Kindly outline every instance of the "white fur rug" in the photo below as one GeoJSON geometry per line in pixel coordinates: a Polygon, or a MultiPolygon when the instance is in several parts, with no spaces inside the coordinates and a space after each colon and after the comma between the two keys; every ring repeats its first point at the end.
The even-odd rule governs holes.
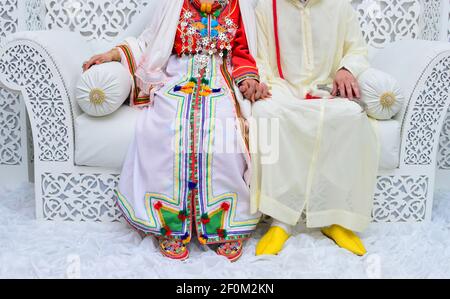
{"type": "Polygon", "coordinates": [[[210,251],[202,251],[197,245],[191,244],[191,258],[184,262],[171,261],[162,257],[157,251],[153,239],[141,239],[138,234],[123,224],[68,223],[38,222],[34,219],[34,203],[32,186],[27,183],[16,188],[0,188],[0,278],[7,278],[157,278],[450,278],[450,193],[437,191],[432,222],[428,224],[374,224],[362,236],[369,253],[364,257],[357,257],[339,248],[317,231],[310,231],[299,228],[299,233],[288,241],[284,250],[279,256],[254,257],[254,253],[256,241],[266,229],[263,225],[248,243],[241,261],[232,264],[210,251]]]}

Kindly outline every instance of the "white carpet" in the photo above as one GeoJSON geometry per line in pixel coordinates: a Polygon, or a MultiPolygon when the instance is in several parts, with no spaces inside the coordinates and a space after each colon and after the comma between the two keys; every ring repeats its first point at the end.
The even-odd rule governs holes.
{"type": "Polygon", "coordinates": [[[437,192],[433,214],[433,222],[428,224],[405,224],[373,225],[362,236],[369,253],[366,257],[357,257],[339,248],[317,231],[307,231],[300,229],[301,233],[290,239],[281,255],[272,257],[254,257],[254,251],[257,238],[264,232],[265,227],[261,227],[247,245],[244,255],[237,263],[231,264],[223,258],[217,256],[211,251],[202,251],[198,246],[191,246],[191,258],[184,262],[171,261],[162,257],[157,251],[152,239],[141,239],[138,234],[123,224],[62,223],[46,222],[37,222],[34,218],[34,203],[32,187],[29,183],[13,189],[0,188],[0,278],[61,278],[68,277],[95,278],[450,278],[450,193],[437,192]]]}

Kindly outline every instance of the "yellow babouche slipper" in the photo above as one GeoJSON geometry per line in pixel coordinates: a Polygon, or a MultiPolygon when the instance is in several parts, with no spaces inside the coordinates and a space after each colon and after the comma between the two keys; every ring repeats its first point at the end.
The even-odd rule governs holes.
{"type": "Polygon", "coordinates": [[[339,246],[359,256],[364,256],[367,252],[362,242],[358,236],[353,232],[338,225],[332,225],[332,226],[325,228],[321,230],[323,234],[334,241],[339,246]]]}
{"type": "Polygon", "coordinates": [[[289,238],[290,236],[284,229],[278,226],[272,226],[268,231],[261,239],[258,243],[256,247],[256,256],[263,255],[274,255],[278,254],[282,250],[285,243],[289,238]]]}

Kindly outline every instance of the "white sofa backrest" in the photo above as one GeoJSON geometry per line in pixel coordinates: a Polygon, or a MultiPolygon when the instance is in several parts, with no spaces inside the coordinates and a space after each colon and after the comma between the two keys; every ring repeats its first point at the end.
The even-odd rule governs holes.
{"type": "MultiPolygon", "coordinates": [[[[380,48],[393,41],[401,39],[413,39],[420,38],[430,40],[439,40],[441,36],[441,14],[444,3],[449,0],[352,0],[352,4],[360,16],[360,22],[365,38],[371,47],[380,48]]],[[[131,26],[135,20],[139,20],[139,13],[152,14],[144,9],[152,1],[168,1],[166,0],[43,0],[45,4],[45,28],[51,29],[60,28],[78,32],[88,40],[98,40],[103,46],[107,42],[112,42],[131,26]]],[[[138,32],[142,32],[146,24],[140,24],[140,30],[132,30],[138,32]]],[[[257,0],[248,0],[256,4],[257,0]]]]}
{"type": "Polygon", "coordinates": [[[129,36],[137,36],[145,29],[145,25],[144,21],[149,12],[145,9],[151,1],[159,1],[157,0],[43,0],[45,7],[44,25],[46,29],[63,29],[77,32],[87,40],[95,51],[99,52],[106,50],[119,41],[119,38],[123,39],[125,34],[129,36]]]}
{"type": "Polygon", "coordinates": [[[376,48],[381,48],[393,41],[401,39],[412,39],[421,38],[431,40],[435,40],[439,39],[440,26],[439,19],[431,18],[435,13],[440,13],[440,1],[416,0],[353,0],[352,3],[355,9],[359,13],[361,27],[365,38],[369,45],[376,48]],[[434,3],[439,3],[436,7],[434,3]]]}
{"type": "MultiPolygon", "coordinates": [[[[92,43],[93,47],[98,49],[110,46],[126,33],[137,36],[145,27],[145,17],[140,17],[142,12],[147,13],[145,9],[151,1],[171,1],[169,0],[2,0],[0,6],[0,40],[10,33],[23,30],[56,29],[75,31],[92,43]]],[[[448,40],[450,36],[449,0],[351,0],[352,4],[360,15],[360,22],[365,38],[373,48],[382,48],[387,44],[395,40],[417,38],[431,40],[448,40]]],[[[247,0],[255,2],[259,0],[247,0]]]]}

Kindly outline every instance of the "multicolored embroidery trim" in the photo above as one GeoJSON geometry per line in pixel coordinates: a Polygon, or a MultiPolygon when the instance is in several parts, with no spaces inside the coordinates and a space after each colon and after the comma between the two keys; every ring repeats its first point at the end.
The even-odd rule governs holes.
{"type": "Polygon", "coordinates": [[[259,81],[259,75],[258,70],[256,67],[248,66],[243,66],[233,69],[233,75],[235,83],[238,85],[243,81],[247,79],[254,79],[258,81],[259,81]]]}
{"type": "Polygon", "coordinates": [[[143,97],[139,97],[140,91],[139,86],[138,88],[135,75],[136,69],[136,63],[133,55],[131,50],[128,45],[123,44],[123,45],[116,46],[124,53],[124,54],[126,58],[130,73],[132,74],[134,84],[133,93],[132,97],[133,105],[143,105],[148,103],[149,101],[149,97],[147,96],[143,97]]]}
{"type": "Polygon", "coordinates": [[[247,73],[240,75],[241,76],[235,78],[235,83],[238,85],[244,81],[248,79],[252,79],[258,81],[259,83],[259,75],[254,73],[247,73]]]}
{"type": "MultiPolygon", "coordinates": [[[[121,195],[119,199],[121,209],[125,211],[125,216],[133,226],[155,235],[179,239],[186,243],[190,241],[194,222],[200,242],[207,244],[214,244],[229,241],[246,239],[254,229],[259,219],[253,219],[243,222],[235,221],[237,210],[237,193],[224,194],[214,197],[212,186],[212,162],[213,158],[212,149],[214,143],[215,107],[219,99],[228,94],[213,84],[213,80],[217,80],[219,68],[215,57],[210,61],[212,70],[208,78],[196,79],[192,78],[195,61],[192,57],[189,62],[189,74],[182,82],[166,87],[165,96],[178,102],[175,138],[174,175],[174,199],[161,194],[147,193],[145,198],[148,220],[144,221],[136,217],[133,210],[121,195]],[[214,92],[201,96],[200,91],[205,90],[204,85],[214,92]],[[209,149],[206,153],[203,146],[209,149]]],[[[234,86],[230,75],[225,64],[222,76],[228,78],[227,85],[234,86]]],[[[234,89],[230,88],[232,94],[234,89]]]]}
{"type": "Polygon", "coordinates": [[[245,146],[246,146],[247,153],[249,153],[249,133],[246,125],[245,124],[245,120],[243,116],[235,93],[233,80],[229,71],[228,70],[227,66],[226,59],[224,59],[221,68],[221,72],[224,79],[228,87],[231,92],[231,96],[232,96],[236,113],[236,117],[239,122],[243,136],[245,146]]]}

